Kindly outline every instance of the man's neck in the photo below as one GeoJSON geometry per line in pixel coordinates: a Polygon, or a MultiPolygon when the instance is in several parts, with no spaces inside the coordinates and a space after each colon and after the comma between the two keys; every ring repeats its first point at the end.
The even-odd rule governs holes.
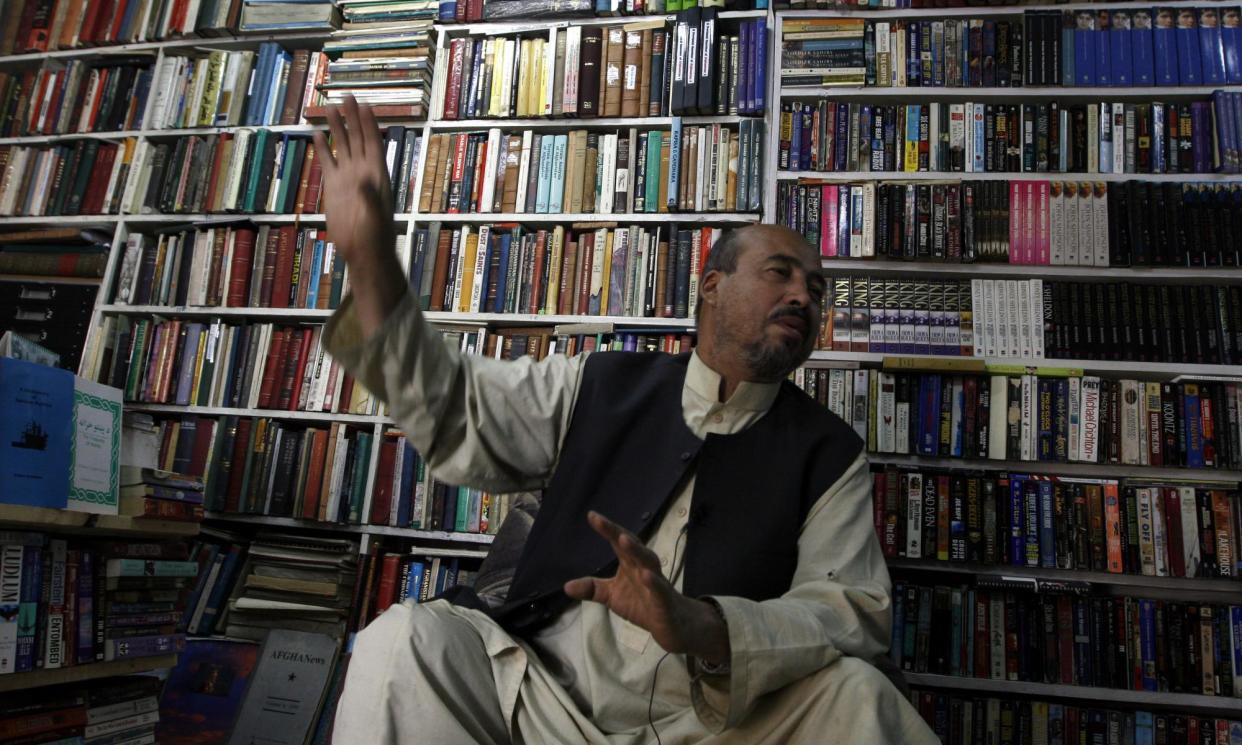
{"type": "Polygon", "coordinates": [[[746,380],[745,373],[738,369],[732,369],[730,365],[721,364],[721,360],[715,355],[711,345],[701,345],[695,350],[703,363],[720,377],[718,393],[718,401],[723,403],[729,400],[742,382],[746,380]]]}

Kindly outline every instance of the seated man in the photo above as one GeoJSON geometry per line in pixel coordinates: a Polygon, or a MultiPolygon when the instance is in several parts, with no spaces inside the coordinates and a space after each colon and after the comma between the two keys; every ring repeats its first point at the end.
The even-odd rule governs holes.
{"type": "Polygon", "coordinates": [[[891,683],[866,661],[884,653],[890,641],[890,582],[871,522],[870,477],[862,444],[852,429],[785,380],[812,350],[825,291],[815,252],[793,231],[768,225],[727,232],[710,253],[699,284],[698,347],[692,354],[607,353],[504,361],[463,355],[443,344],[424,319],[395,258],[390,193],[378,127],[371,113],[351,101],[329,115],[335,155],[317,132],[329,233],[348,264],[353,292],[324,330],[329,350],[383,401],[439,479],[497,493],[545,490],[504,602],[491,608],[469,592],[421,605],[395,605],[358,635],[335,724],[336,743],[592,743],[880,743],[932,745],[937,739],[891,683]]]}

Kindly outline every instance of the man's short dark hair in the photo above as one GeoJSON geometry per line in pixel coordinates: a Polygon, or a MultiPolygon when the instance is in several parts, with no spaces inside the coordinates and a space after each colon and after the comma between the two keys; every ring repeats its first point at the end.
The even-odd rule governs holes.
{"type": "MultiPolygon", "coordinates": [[[[702,267],[699,279],[700,288],[707,274],[712,271],[719,271],[727,275],[733,273],[737,270],[739,254],[744,247],[744,240],[742,236],[743,228],[729,228],[724,230],[714,245],[710,249],[707,260],[702,267]]],[[[702,293],[700,292],[696,301],[695,318],[699,317],[702,305],[702,293]]]]}

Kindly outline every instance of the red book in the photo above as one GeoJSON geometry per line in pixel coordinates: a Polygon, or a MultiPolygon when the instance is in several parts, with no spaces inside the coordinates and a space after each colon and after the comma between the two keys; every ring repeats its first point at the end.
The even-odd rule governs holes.
{"type": "Polygon", "coordinates": [[[284,410],[292,410],[291,401],[291,395],[294,383],[294,377],[300,365],[299,355],[301,350],[301,333],[296,329],[290,329],[284,356],[277,359],[277,377],[275,383],[278,388],[273,391],[274,404],[273,408],[284,410]]]}
{"type": "Polygon", "coordinates": [[[889,548],[885,542],[884,529],[884,496],[887,490],[887,473],[883,471],[875,471],[873,475],[872,500],[873,512],[873,527],[884,552],[887,557],[889,548]]]}
{"type": "Polygon", "coordinates": [[[376,592],[375,611],[376,616],[395,603],[397,590],[397,580],[399,573],[401,556],[397,554],[390,554],[383,557],[381,572],[376,592]]]}
{"type": "Polygon", "coordinates": [[[233,139],[232,133],[222,133],[217,141],[210,175],[208,182],[208,190],[203,202],[205,212],[212,212],[216,201],[216,196],[221,176],[222,157],[226,149],[225,144],[233,139]]]}
{"type": "Polygon", "coordinates": [[[989,601],[984,593],[976,593],[973,613],[974,633],[974,678],[990,678],[989,655],[990,648],[988,628],[989,608],[989,601]]]}
{"type": "Polygon", "coordinates": [[[377,467],[371,505],[370,523],[374,525],[388,525],[392,501],[392,483],[397,451],[397,442],[387,438],[381,445],[377,467]]]}
{"type": "Polygon", "coordinates": [[[114,42],[118,41],[128,5],[130,0],[119,0],[115,3],[111,23],[105,32],[105,37],[99,41],[114,42]]]}
{"type": "MultiPolygon", "coordinates": [[[[578,280],[577,314],[584,315],[588,312],[592,268],[594,251],[594,234],[589,232],[581,234],[579,242],[579,253],[581,257],[581,270],[578,280]]],[[[657,309],[661,304],[661,300],[657,297],[657,309]]]]}
{"type": "Polygon", "coordinates": [[[328,431],[315,429],[312,435],[312,442],[305,489],[302,504],[302,518],[313,520],[318,519],[320,497],[325,464],[325,459],[328,441],[328,431]]]}
{"type": "Polygon", "coordinates": [[[205,477],[207,457],[216,432],[217,420],[205,417],[198,417],[188,470],[189,474],[199,478],[205,477]]]}
{"type": "Polygon", "coordinates": [[[100,18],[107,15],[114,0],[87,0],[87,5],[79,35],[79,45],[86,46],[96,43],[96,28],[101,22],[100,18]]]}
{"type": "Polygon", "coordinates": [[[122,514],[138,517],[154,518],[167,520],[188,521],[203,520],[204,512],[202,505],[145,497],[140,497],[141,503],[136,500],[132,501],[122,498],[126,505],[122,510],[122,514]]]}
{"type": "Polygon", "coordinates": [[[240,227],[232,231],[233,250],[226,306],[231,307],[246,307],[249,297],[249,281],[252,264],[254,247],[257,233],[253,228],[245,227],[240,227]]]}
{"type": "MultiPolygon", "coordinates": [[[[426,114],[423,104],[373,104],[371,108],[372,112],[377,119],[382,120],[421,118],[426,114]]],[[[305,107],[303,114],[307,120],[319,120],[327,118],[330,105],[314,105],[305,107]]]]}
{"type": "MultiPolygon", "coordinates": [[[[450,48],[449,79],[446,90],[442,116],[445,120],[456,120],[458,116],[458,109],[461,92],[464,61],[464,46],[467,40],[461,39],[453,39],[450,48]]],[[[461,7],[460,3],[457,7],[461,7]]]]}
{"type": "MultiPolygon", "coordinates": [[[[29,19],[30,26],[25,27],[25,35],[24,52],[48,52],[50,27],[52,22],[54,0],[27,0],[27,6],[33,6],[29,19]]],[[[22,21],[27,21],[24,13],[22,21]]]]}
{"type": "Polygon", "coordinates": [[[224,279],[225,269],[223,263],[230,232],[226,229],[216,229],[211,235],[211,242],[210,263],[208,270],[207,303],[214,305],[219,304],[225,289],[220,286],[224,279]]]}
{"type": "Polygon", "coordinates": [[[262,307],[271,307],[272,288],[274,283],[280,239],[280,230],[271,230],[268,235],[260,291],[260,303],[262,307]]]}
{"type": "Polygon", "coordinates": [[[294,251],[296,250],[297,226],[282,226],[279,230],[278,245],[274,276],[272,286],[269,307],[278,308],[287,308],[292,281],[294,251]]]}
{"type": "MultiPolygon", "coordinates": [[[[301,330],[300,342],[297,347],[296,361],[293,367],[293,377],[290,389],[290,400],[287,406],[288,410],[297,410],[300,399],[305,377],[305,368],[311,353],[311,349],[314,332],[308,328],[301,330]]],[[[299,339],[295,333],[294,340],[299,339]]]]}
{"type": "Polygon", "coordinates": [[[319,202],[322,184],[322,163],[313,146],[307,149],[306,162],[303,168],[307,170],[306,181],[306,188],[304,194],[300,194],[295,206],[296,212],[300,214],[313,214],[318,213],[319,202]]]}
{"type": "MultiPolygon", "coordinates": [[[[260,391],[257,403],[259,408],[264,409],[272,408],[272,396],[278,375],[277,368],[284,359],[284,354],[292,329],[274,329],[272,334],[260,387],[260,391]]],[[[279,374],[283,377],[283,366],[279,374]]]]}
{"type": "Polygon", "coordinates": [[[575,299],[573,291],[574,287],[575,271],[578,259],[578,243],[572,240],[567,240],[563,257],[560,279],[560,292],[558,300],[557,314],[568,315],[572,314],[572,310],[575,299]]]}
{"type": "Polygon", "coordinates": [[[252,427],[255,420],[248,418],[242,418],[238,422],[230,468],[229,480],[226,492],[225,512],[238,512],[239,508],[244,472],[249,451],[250,440],[252,427]]]}
{"type": "Polygon", "coordinates": [[[346,374],[341,387],[341,392],[337,404],[336,411],[348,413],[349,403],[352,397],[352,391],[354,383],[353,376],[346,374]]]}
{"type": "Polygon", "coordinates": [[[285,97],[282,103],[279,125],[294,125],[298,123],[303,104],[302,97],[305,86],[309,63],[310,50],[305,49],[298,49],[294,51],[289,70],[285,97]]]}
{"type": "Polygon", "coordinates": [[[448,278],[447,273],[453,235],[452,229],[441,229],[439,232],[429,307],[430,311],[444,311],[444,296],[448,278]]]}
{"type": "MultiPolygon", "coordinates": [[[[543,269],[547,250],[548,234],[547,230],[538,230],[536,239],[529,304],[522,312],[531,313],[540,313],[540,299],[544,292],[543,287],[546,280],[543,269]]],[[[606,288],[602,295],[607,296],[606,288]]],[[[467,271],[473,269],[467,266],[467,271]]]]}
{"type": "Polygon", "coordinates": [[[100,214],[103,210],[103,201],[119,146],[114,143],[101,143],[97,153],[82,206],[79,210],[81,214],[100,214]]]}

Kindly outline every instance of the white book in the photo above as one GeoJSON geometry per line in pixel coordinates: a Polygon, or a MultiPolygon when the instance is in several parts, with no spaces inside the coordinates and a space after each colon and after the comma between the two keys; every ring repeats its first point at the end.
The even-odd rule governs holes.
{"type": "MultiPolygon", "coordinates": [[[[253,379],[262,380],[266,370],[268,354],[271,346],[274,327],[273,324],[260,324],[259,339],[257,347],[260,353],[256,356],[256,364],[253,379]]],[[[257,409],[260,392],[260,386],[251,386],[249,393],[247,407],[257,409]]]]}
{"type": "Polygon", "coordinates": [[[471,269],[472,273],[471,297],[469,299],[469,312],[481,313],[481,304],[486,295],[483,285],[483,276],[486,272],[488,259],[487,252],[487,247],[490,235],[491,225],[479,225],[478,232],[475,263],[471,269]]]}
{"type": "Polygon", "coordinates": [[[1051,182],[1049,191],[1050,254],[1049,259],[1050,265],[1059,266],[1066,264],[1065,253],[1066,246],[1065,223],[1065,201],[1062,182],[1051,182]]]}
{"type": "Polygon", "coordinates": [[[929,132],[928,136],[929,144],[929,172],[937,172],[947,169],[939,162],[940,122],[940,108],[942,104],[932,101],[929,105],[929,132]]]}
{"type": "Polygon", "coordinates": [[[509,117],[515,108],[512,98],[514,92],[512,82],[512,78],[514,71],[514,59],[517,53],[518,41],[512,38],[500,40],[499,47],[501,70],[501,85],[500,98],[496,116],[509,117]]]}
{"type": "MultiPolygon", "coordinates": [[[[102,205],[103,212],[112,212],[110,208],[115,199],[118,189],[123,189],[123,184],[121,179],[125,163],[125,153],[136,146],[136,138],[128,138],[125,142],[118,145],[118,149],[114,158],[102,205]]],[[[45,159],[44,168],[50,168],[50,157],[45,159]]]]}
{"type": "Polygon", "coordinates": [[[987,330],[987,311],[984,299],[984,280],[978,279],[971,279],[971,308],[973,312],[973,353],[975,357],[985,357],[985,337],[987,330]]]}
{"type": "Polygon", "coordinates": [[[1092,219],[1094,232],[1093,238],[1095,253],[1094,265],[1100,267],[1109,267],[1109,241],[1107,193],[1103,182],[1097,182],[1093,188],[1093,197],[1092,201],[1093,213],[1092,219]]]}
{"type": "Polygon", "coordinates": [[[864,369],[854,371],[852,416],[851,420],[854,428],[865,443],[868,437],[869,394],[870,390],[869,373],[874,372],[864,369]]]}
{"type": "Polygon", "coordinates": [[[15,214],[16,202],[21,180],[25,171],[33,150],[27,147],[15,147],[10,156],[10,161],[7,167],[7,172],[12,174],[11,179],[0,179],[0,181],[8,181],[9,186],[0,196],[0,215],[10,216],[15,214]]]}
{"type": "Polygon", "coordinates": [[[879,384],[879,395],[876,427],[877,433],[877,450],[882,453],[892,453],[896,451],[895,392],[896,383],[894,374],[880,372],[878,376],[879,384]]]}
{"type": "Polygon", "coordinates": [[[1031,279],[1027,284],[1029,289],[1031,314],[1030,319],[1030,334],[1032,350],[1032,355],[1037,359],[1043,359],[1045,355],[1044,330],[1045,311],[1043,279],[1031,279]]]}
{"type": "Polygon", "coordinates": [[[1093,189],[1091,183],[1083,182],[1078,185],[1079,257],[1079,266],[1095,266],[1095,231],[1092,222],[1094,218],[1093,189]]]}
{"type": "Polygon", "coordinates": [[[845,414],[843,405],[844,397],[843,393],[844,389],[844,371],[839,369],[833,369],[829,371],[828,387],[828,406],[831,412],[840,418],[845,420],[845,414]]]}
{"type": "Polygon", "coordinates": [[[515,204],[515,211],[521,213],[526,211],[525,206],[527,202],[527,188],[533,139],[533,131],[529,129],[523,131],[515,204]]]}
{"type": "Polygon", "coordinates": [[[1112,173],[1122,174],[1126,172],[1125,162],[1126,144],[1125,107],[1125,103],[1112,103],[1112,128],[1113,146],[1112,173]]]}
{"type": "Polygon", "coordinates": [[[962,127],[964,139],[964,172],[971,173],[975,172],[975,139],[973,135],[975,126],[974,117],[974,102],[967,101],[964,105],[963,123],[962,127]]]}
{"type": "Polygon", "coordinates": [[[453,240],[456,245],[457,258],[454,277],[450,278],[453,283],[453,290],[450,308],[456,311],[461,309],[461,298],[464,276],[466,269],[466,250],[468,237],[471,230],[469,226],[462,226],[454,235],[453,240]]]}
{"type": "Polygon", "coordinates": [[[245,154],[254,135],[252,130],[243,129],[238,131],[234,138],[234,144],[230,158],[230,166],[222,205],[228,208],[237,208],[241,199],[241,191],[242,177],[247,166],[245,154]]]}
{"type": "Polygon", "coordinates": [[[1093,376],[1083,376],[1081,380],[1081,408],[1080,421],[1081,431],[1078,455],[1075,459],[1080,462],[1093,463],[1098,462],[1100,442],[1099,421],[1101,392],[1100,387],[1101,382],[1100,378],[1093,376]]]}
{"type": "Polygon", "coordinates": [[[571,25],[566,28],[566,37],[562,99],[562,114],[576,114],[578,110],[578,101],[579,83],[578,79],[580,59],[581,33],[581,26],[571,25]]]}
{"type": "Polygon", "coordinates": [[[1017,327],[1017,336],[1018,342],[1015,356],[1025,359],[1033,358],[1034,350],[1033,341],[1031,337],[1031,324],[1032,312],[1030,300],[1030,289],[1029,282],[1023,281],[1014,281],[1010,286],[1010,291],[1017,296],[1017,308],[1018,312],[1017,327]]]}
{"type": "MultiPolygon", "coordinates": [[[[338,428],[331,478],[329,485],[329,492],[326,496],[327,508],[325,518],[330,522],[336,522],[337,517],[340,513],[340,504],[341,490],[349,444],[346,438],[346,427],[342,426],[338,428]]],[[[342,379],[345,376],[337,376],[342,379]]]]}
{"type": "Polygon", "coordinates": [[[608,229],[600,228],[595,231],[594,246],[591,269],[590,297],[599,299],[600,313],[607,305],[606,291],[603,287],[603,266],[607,252],[607,243],[608,229]]]}
{"type": "Polygon", "coordinates": [[[1155,547],[1151,489],[1144,487],[1136,489],[1138,539],[1141,563],[1141,573],[1146,576],[1156,576],[1155,557],[1155,547]]]}
{"type": "Polygon", "coordinates": [[[1165,514],[1164,501],[1162,497],[1162,487],[1151,487],[1152,498],[1151,502],[1152,510],[1154,553],[1155,576],[1164,577],[1170,576],[1168,554],[1167,516],[1165,514]]]}
{"type": "Polygon", "coordinates": [[[855,377],[853,371],[843,369],[842,374],[843,382],[841,392],[842,397],[839,405],[841,413],[841,417],[844,421],[852,426],[853,422],[854,390],[855,377]]]}
{"type": "Polygon", "coordinates": [[[993,300],[996,320],[996,357],[1006,358],[1010,356],[1009,326],[1008,280],[995,280],[993,300]]]}
{"type": "Polygon", "coordinates": [[[1009,325],[1008,335],[1009,349],[1009,356],[1015,358],[1024,357],[1023,351],[1022,326],[1026,323],[1021,307],[1021,298],[1027,295],[1026,282],[1018,280],[1005,280],[1008,306],[1008,314],[1007,318],[1009,325]]]}
{"type": "Polygon", "coordinates": [[[1199,540],[1199,531],[1198,512],[1196,498],[1196,490],[1192,487],[1177,487],[1179,496],[1180,512],[1182,535],[1183,561],[1187,577],[1194,577],[1198,575],[1201,560],[1199,540]]]}
{"type": "Polygon", "coordinates": [[[398,437],[391,482],[391,492],[390,508],[387,525],[397,525],[399,507],[402,496],[400,492],[401,478],[405,457],[405,437],[398,437]]]}
{"type": "Polygon", "coordinates": [[[901,454],[909,454],[910,410],[910,403],[906,401],[895,402],[894,423],[894,452],[901,454]]]}
{"type": "Polygon", "coordinates": [[[863,197],[863,216],[862,235],[861,256],[872,259],[875,255],[875,212],[876,190],[874,181],[866,181],[862,187],[863,197]]]}
{"type": "Polygon", "coordinates": [[[1078,460],[1081,444],[1081,377],[1071,376],[1068,379],[1068,395],[1067,408],[1069,425],[1068,429],[1067,458],[1071,461],[1078,460]]]}
{"type": "Polygon", "coordinates": [[[503,156],[501,149],[502,136],[500,128],[492,128],[488,130],[487,149],[487,154],[481,187],[479,211],[485,213],[491,213],[495,195],[497,167],[498,163],[503,156]]]}
{"type": "Polygon", "coordinates": [[[921,546],[922,538],[922,474],[911,472],[908,476],[908,487],[906,495],[907,515],[906,537],[906,557],[911,558],[922,558],[921,546]]]}
{"type": "Polygon", "coordinates": [[[1033,375],[1022,375],[1021,380],[1021,394],[1020,410],[1021,414],[1020,429],[1020,459],[1024,461],[1035,460],[1036,431],[1038,411],[1037,402],[1037,377],[1033,375]]]}
{"type": "MultiPolygon", "coordinates": [[[[51,187],[54,175],[52,169],[56,162],[55,152],[49,149],[40,152],[35,175],[35,187],[31,192],[28,206],[24,212],[32,216],[43,216],[46,212],[48,200],[48,191],[51,187]]],[[[119,173],[124,158],[118,157],[114,159],[112,179],[119,180],[119,173]]],[[[106,206],[110,201],[105,201],[106,206]]]]}
{"type": "Polygon", "coordinates": [[[541,111],[543,116],[551,116],[555,91],[556,52],[557,48],[557,38],[560,31],[556,26],[549,29],[549,34],[544,46],[544,56],[542,68],[542,78],[540,89],[543,96],[541,103],[541,111]]]}
{"type": "Polygon", "coordinates": [[[600,188],[596,201],[596,212],[600,214],[609,214],[613,211],[614,191],[608,186],[615,183],[617,134],[607,134],[600,138],[600,156],[602,164],[602,172],[600,182],[600,188]]]}

